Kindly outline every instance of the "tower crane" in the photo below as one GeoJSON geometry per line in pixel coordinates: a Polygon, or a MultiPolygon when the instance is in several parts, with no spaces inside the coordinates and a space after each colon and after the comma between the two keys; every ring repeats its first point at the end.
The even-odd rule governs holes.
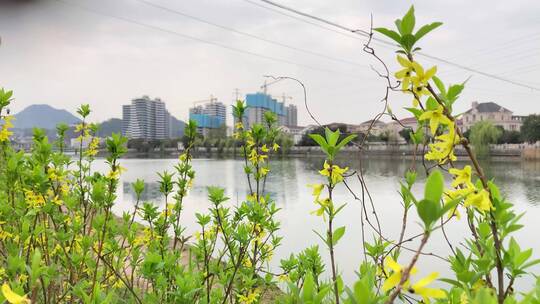
{"type": "Polygon", "coordinates": [[[217,101],[217,98],[216,98],[211,94],[209,99],[199,100],[193,102],[193,104],[194,108],[197,104],[204,103],[208,102],[213,103],[217,101]]]}
{"type": "Polygon", "coordinates": [[[269,82],[265,79],[264,84],[260,87],[263,91],[264,94],[267,94],[267,87],[272,85],[283,80],[282,78],[279,78],[273,81],[269,82]]]}

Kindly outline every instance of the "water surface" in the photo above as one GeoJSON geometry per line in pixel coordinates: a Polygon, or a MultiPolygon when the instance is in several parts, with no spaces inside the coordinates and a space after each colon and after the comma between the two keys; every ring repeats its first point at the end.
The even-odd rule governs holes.
{"type": "MultiPolygon", "coordinates": [[[[277,214],[282,225],[279,233],[283,236],[282,246],[278,248],[271,266],[277,269],[280,259],[314,244],[319,244],[324,259],[328,263],[329,259],[322,242],[312,230],[323,232],[326,224],[321,219],[309,213],[316,209],[308,184],[320,183],[324,180],[317,172],[322,166],[323,160],[318,158],[306,159],[293,158],[271,161],[272,170],[267,182],[267,191],[282,210],[277,214]]],[[[523,246],[534,247],[535,257],[540,257],[540,242],[537,237],[540,230],[540,162],[505,161],[484,163],[486,174],[498,184],[504,196],[515,205],[516,212],[526,212],[522,220],[526,226],[515,235],[523,246]]],[[[207,186],[217,186],[224,187],[232,205],[238,204],[245,198],[248,188],[241,160],[227,159],[195,159],[192,164],[196,172],[194,186],[185,201],[182,220],[187,229],[187,233],[192,233],[197,230],[195,212],[205,212],[210,205],[207,199],[207,186]]],[[[411,163],[407,160],[371,158],[362,159],[363,174],[379,218],[381,227],[387,236],[397,239],[401,227],[402,209],[398,192],[400,180],[411,163]]],[[[346,233],[336,248],[336,255],[339,262],[339,271],[346,281],[350,282],[355,279],[355,272],[364,257],[362,246],[361,202],[355,199],[342,184],[335,191],[335,203],[347,203],[345,210],[337,216],[335,227],[346,225],[346,233]]],[[[122,159],[120,164],[128,170],[122,175],[117,201],[114,208],[115,213],[120,214],[133,208],[135,197],[130,185],[138,178],[144,179],[147,185],[142,200],[151,201],[162,206],[164,201],[159,191],[157,172],[174,171],[175,159],[122,159]]],[[[449,242],[455,247],[461,247],[464,235],[469,235],[466,223],[463,219],[452,221],[445,229],[449,242]]],[[[439,271],[443,275],[448,274],[447,265],[435,256],[423,256],[419,262],[420,275],[433,271],[439,271]]],[[[425,251],[445,257],[451,252],[448,243],[439,231],[434,233],[425,251]]],[[[406,235],[411,236],[419,232],[420,225],[415,214],[412,214],[406,235]]],[[[360,163],[358,159],[346,159],[340,161],[341,165],[348,166],[353,170],[360,170],[360,163]]],[[[351,179],[350,185],[357,195],[361,196],[361,187],[357,179],[351,179]]],[[[425,177],[420,172],[418,184],[414,191],[419,194],[423,192],[423,184],[425,177]]],[[[374,233],[365,222],[365,237],[371,239],[374,233]]],[[[518,283],[522,286],[530,286],[532,280],[523,280],[518,283]]],[[[106,165],[102,162],[98,162],[97,167],[104,170],[106,165]]],[[[415,249],[418,243],[412,242],[406,245],[415,249]]],[[[404,252],[402,261],[407,261],[408,253],[404,252]]],[[[371,211],[371,204],[366,200],[368,210],[371,211]]]]}

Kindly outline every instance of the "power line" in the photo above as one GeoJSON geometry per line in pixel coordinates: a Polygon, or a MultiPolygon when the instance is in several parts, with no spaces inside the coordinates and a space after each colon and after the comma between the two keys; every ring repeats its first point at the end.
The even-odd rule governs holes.
{"type": "Polygon", "coordinates": [[[133,0],[149,6],[163,10],[173,14],[179,15],[193,20],[235,33],[241,35],[262,41],[268,43],[276,45],[297,51],[309,54],[334,61],[364,67],[368,67],[367,65],[356,62],[330,56],[325,54],[312,51],[296,47],[255,35],[245,32],[210,21],[194,16],[188,14],[168,7],[163,6],[144,0],[133,0]]]}
{"type": "Polygon", "coordinates": [[[262,5],[254,1],[250,0],[242,0],[253,5],[276,13],[303,22],[320,28],[340,35],[349,38],[356,40],[364,41],[364,39],[362,39],[356,36],[350,35],[341,31],[336,30],[332,28],[324,26],[318,23],[312,22],[308,20],[297,17],[297,16],[285,13],[283,11],[275,9],[274,8],[262,5]]]}
{"type": "Polygon", "coordinates": [[[104,16],[110,18],[120,20],[129,23],[135,24],[139,26],[174,35],[187,39],[223,48],[232,51],[249,55],[256,57],[262,58],[267,60],[279,62],[325,73],[330,73],[339,74],[348,77],[364,77],[359,75],[353,75],[323,68],[316,67],[280,58],[270,56],[237,48],[223,44],[188,35],[179,32],[148,24],[131,19],[119,16],[109,14],[89,8],[88,7],[62,0],[56,0],[56,1],[96,15],[104,16]]]}
{"type": "MultiPolygon", "coordinates": [[[[518,86],[524,87],[533,90],[540,91],[540,88],[532,86],[508,79],[492,74],[481,71],[473,68],[438,57],[421,52],[417,52],[417,54],[423,57],[465,70],[474,73],[518,86]]],[[[307,18],[332,26],[351,33],[366,37],[369,37],[369,32],[362,30],[356,30],[314,15],[309,14],[287,6],[268,0],[258,0],[265,3],[307,18]]],[[[373,36],[373,40],[386,44],[394,46],[393,43],[373,36]]]]}
{"type": "MultiPolygon", "coordinates": [[[[474,68],[486,67],[493,66],[493,62],[497,62],[496,67],[516,66],[516,62],[520,62],[527,59],[531,57],[535,57],[539,55],[538,50],[539,52],[540,48],[535,49],[531,49],[520,51],[516,53],[508,53],[495,57],[491,57],[490,60],[491,62],[482,62],[478,64],[473,64],[474,68]]],[[[459,70],[454,70],[452,71],[444,71],[440,73],[446,75],[455,74],[459,72],[459,70]]],[[[504,75],[506,73],[500,73],[500,75],[504,75]]]]}
{"type": "Polygon", "coordinates": [[[496,52],[503,50],[514,48],[518,45],[540,39],[540,32],[521,36],[517,38],[506,41],[500,44],[497,44],[494,48],[493,46],[488,48],[481,49],[470,52],[471,51],[464,51],[457,55],[452,57],[451,59],[457,59],[461,57],[466,56],[471,57],[471,55],[475,57],[480,56],[484,56],[496,52]]]}

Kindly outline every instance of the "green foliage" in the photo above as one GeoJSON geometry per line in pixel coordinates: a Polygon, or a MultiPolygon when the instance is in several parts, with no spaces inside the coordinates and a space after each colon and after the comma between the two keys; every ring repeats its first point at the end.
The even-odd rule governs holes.
{"type": "Polygon", "coordinates": [[[374,28],[374,30],[390,38],[399,44],[407,55],[415,51],[419,50],[419,48],[414,48],[415,44],[422,38],[427,34],[443,24],[440,22],[436,22],[429,24],[424,25],[417,30],[416,33],[413,33],[415,26],[416,21],[414,13],[414,7],[412,6],[402,19],[398,19],[395,21],[395,25],[398,32],[385,28],[374,28]]]}
{"type": "Polygon", "coordinates": [[[470,141],[474,147],[476,152],[478,156],[483,157],[489,156],[489,144],[496,143],[502,134],[502,131],[490,122],[488,121],[481,121],[476,123],[471,127],[470,136],[470,141]]]}
{"type": "Polygon", "coordinates": [[[310,134],[310,137],[320,146],[322,150],[327,156],[329,160],[333,160],[338,152],[342,148],[355,138],[357,134],[351,134],[340,140],[341,133],[338,128],[336,131],[332,131],[328,128],[325,128],[325,137],[318,134],[310,134]]]}
{"type": "Polygon", "coordinates": [[[535,114],[527,116],[524,120],[521,129],[521,134],[523,139],[528,142],[533,143],[537,141],[540,141],[540,115],[536,115],[535,114]]]}

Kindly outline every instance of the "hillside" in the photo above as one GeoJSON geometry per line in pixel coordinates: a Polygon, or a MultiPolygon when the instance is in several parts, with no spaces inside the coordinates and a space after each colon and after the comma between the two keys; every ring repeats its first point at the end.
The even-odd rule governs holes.
{"type": "Polygon", "coordinates": [[[170,129],[170,133],[172,138],[178,138],[183,137],[184,134],[185,122],[181,120],[179,120],[173,116],[171,114],[170,129]]]}
{"type": "Polygon", "coordinates": [[[66,110],[61,109],[57,109],[45,104],[38,104],[29,106],[23,110],[14,115],[15,120],[13,122],[15,128],[22,129],[29,129],[35,127],[46,129],[55,129],[57,124],[64,123],[71,125],[80,122],[78,118],[66,110]]]}
{"type": "Polygon", "coordinates": [[[112,133],[121,133],[122,121],[122,119],[116,118],[111,118],[99,124],[100,126],[99,130],[97,135],[100,137],[106,137],[111,136],[112,133]]]}

